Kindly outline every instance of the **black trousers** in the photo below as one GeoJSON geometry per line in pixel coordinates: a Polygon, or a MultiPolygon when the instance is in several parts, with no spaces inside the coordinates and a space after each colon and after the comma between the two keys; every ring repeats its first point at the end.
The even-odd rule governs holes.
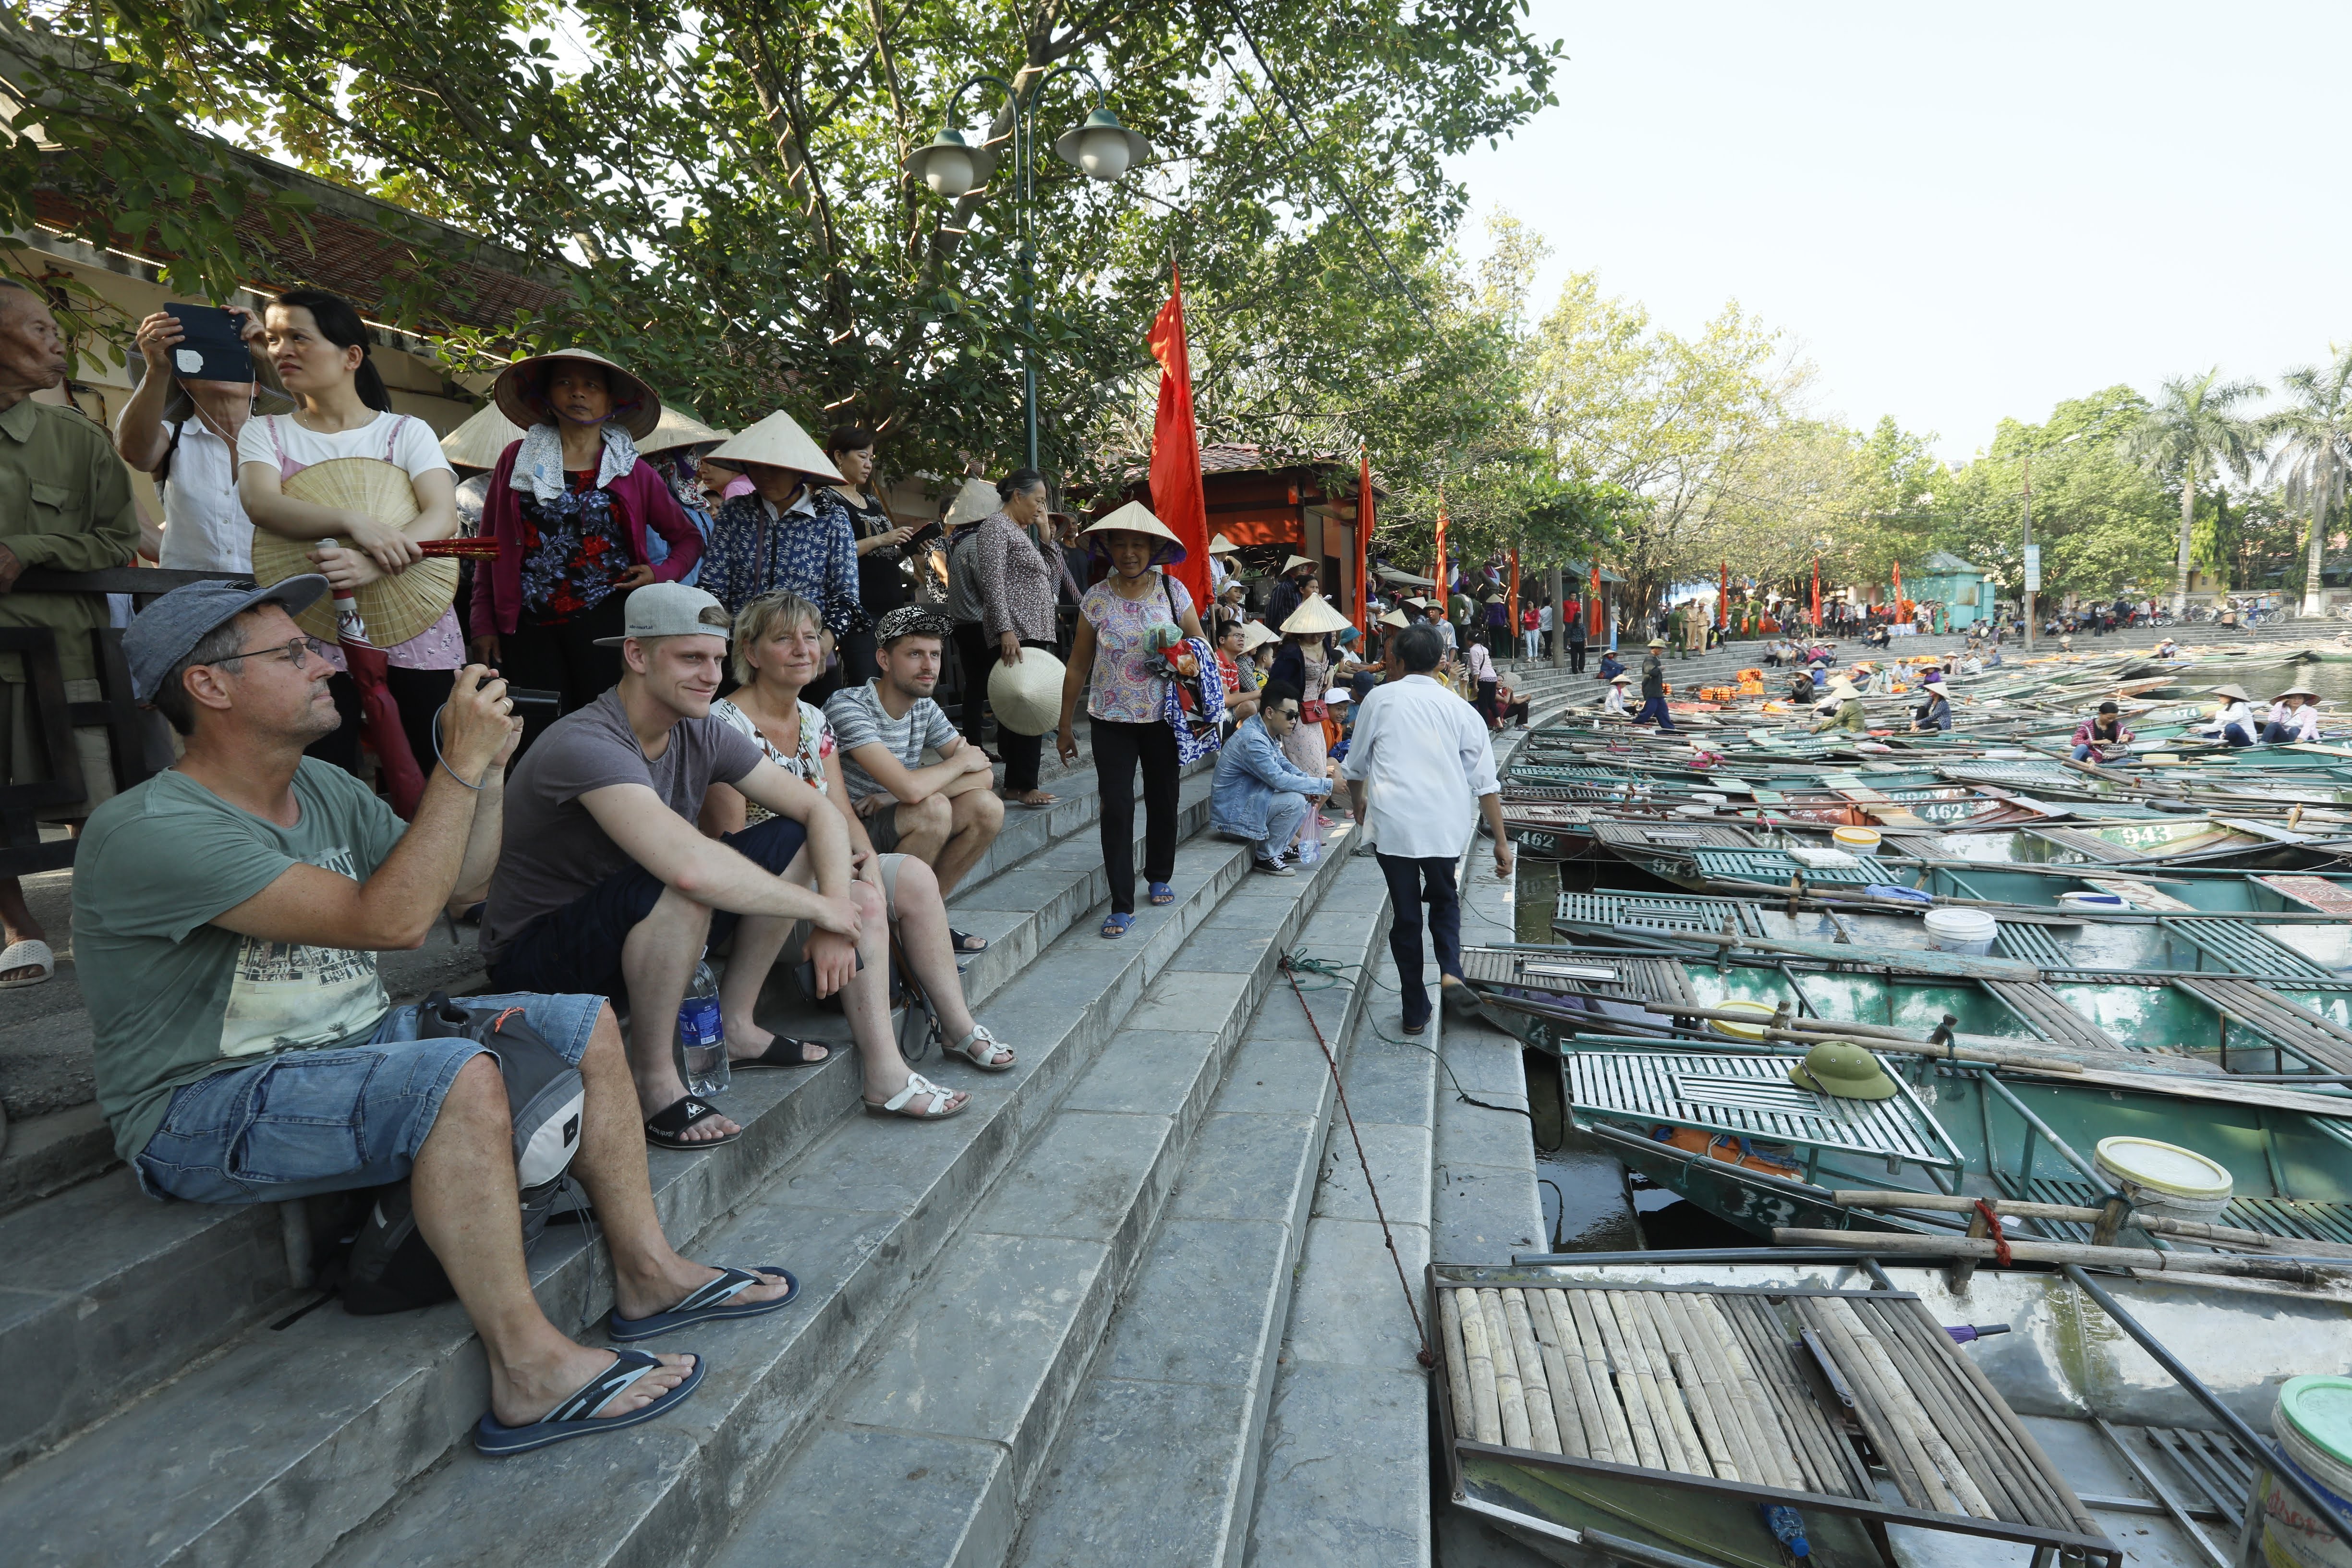
{"type": "Polygon", "coordinates": [[[1566,646],[1570,672],[1580,674],[1584,672],[1588,644],[1583,641],[1571,641],[1566,646]]]}
{"type": "Polygon", "coordinates": [[[1455,880],[1457,860],[1450,857],[1414,858],[1376,852],[1375,858],[1388,885],[1392,914],[1389,942],[1403,1000],[1403,1023],[1410,1026],[1427,1023],[1432,1007],[1423,979],[1423,905],[1427,905],[1427,921],[1441,973],[1461,978],[1459,897],[1455,880]]]}
{"type": "Polygon", "coordinates": [[[959,711],[959,727],[965,739],[973,746],[984,749],[986,679],[995,662],[994,653],[979,623],[957,622],[953,626],[953,637],[960,665],[961,697],[959,711]]]}
{"type": "MultiPolygon", "coordinates": [[[[997,730],[997,753],[1005,765],[1004,790],[1009,794],[1018,794],[1038,788],[1044,735],[1023,735],[1000,721],[997,730]]],[[[1024,640],[1021,647],[1059,657],[1054,645],[1045,641],[1024,640]]],[[[984,691],[987,675],[1001,660],[1001,649],[991,649],[980,685],[984,691]]]]}
{"type": "Polygon", "coordinates": [[[1138,766],[1141,769],[1146,821],[1145,878],[1150,883],[1171,880],[1178,837],[1180,771],[1174,732],[1163,722],[1134,723],[1094,718],[1090,724],[1101,799],[1100,833],[1112,911],[1131,914],[1134,909],[1134,782],[1138,766]]]}
{"type": "Polygon", "coordinates": [[[841,647],[840,685],[854,686],[878,677],[877,649],[871,627],[866,630],[849,634],[844,640],[841,647]]]}
{"type": "MultiPolygon", "coordinates": [[[[501,634],[499,671],[511,687],[555,691],[559,697],[557,713],[550,716],[541,708],[525,709],[526,728],[518,756],[529,748],[554,718],[589,705],[619,682],[624,668],[620,648],[594,647],[595,639],[620,637],[625,629],[625,594],[614,593],[579,617],[550,626],[538,626],[522,619],[514,633],[501,634]]],[[[430,763],[429,749],[423,760],[430,763]]]]}

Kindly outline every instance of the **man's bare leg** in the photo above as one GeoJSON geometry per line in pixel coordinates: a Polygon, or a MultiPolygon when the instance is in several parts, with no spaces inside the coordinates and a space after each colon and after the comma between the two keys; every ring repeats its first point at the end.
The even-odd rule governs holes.
{"type": "MultiPolygon", "coordinates": [[[[0,930],[5,930],[5,945],[11,945],[21,941],[46,941],[46,930],[30,912],[18,878],[0,878],[0,930]]],[[[26,965],[0,973],[0,981],[33,978],[40,973],[38,965],[26,965]]]]}
{"type": "MultiPolygon", "coordinates": [[[[627,1054],[635,1084],[641,1119],[653,1116],[686,1096],[686,1088],[678,1076],[672,1051],[677,1011],[707,940],[710,910],[667,887],[652,910],[630,932],[623,948],[623,971],[630,999],[631,1020],[627,1054]]],[[[680,1135],[687,1142],[700,1142],[740,1131],[739,1126],[722,1114],[698,1121],[680,1135]]]]}
{"type": "Polygon", "coordinates": [[[932,795],[915,805],[899,804],[885,810],[896,809],[898,836],[893,852],[911,855],[929,863],[937,858],[952,830],[952,809],[943,794],[932,795]]]}
{"type": "MultiPolygon", "coordinates": [[[[537,1421],[612,1363],[613,1352],[579,1346],[550,1324],[531,1293],[520,1231],[509,1107],[496,1060],[486,1053],[471,1059],[456,1077],[411,1172],[412,1198],[420,1233],[442,1264],[485,1347],[492,1381],[491,1415],[509,1426],[537,1421]]],[[[595,1414],[608,1417],[634,1411],[676,1387],[693,1368],[689,1355],[665,1355],[661,1366],[609,1400],[595,1414]]],[[[575,1165],[586,1163],[591,1126],[583,1126],[583,1152],[575,1165]]],[[[642,1151],[643,1134],[631,1121],[627,1131],[642,1151]]],[[[596,1100],[592,1087],[589,1117],[593,1127],[596,1100]]],[[[615,1233],[614,1247],[617,1261],[622,1247],[615,1233]]],[[[599,1217],[608,1219],[598,1193],[599,1217]]]]}
{"type": "Polygon", "coordinates": [[[950,894],[965,875],[978,863],[1003,828],[1004,815],[1003,800],[988,787],[988,775],[969,773],[944,791],[950,805],[949,834],[936,856],[924,857],[934,869],[941,897],[950,894]]]}

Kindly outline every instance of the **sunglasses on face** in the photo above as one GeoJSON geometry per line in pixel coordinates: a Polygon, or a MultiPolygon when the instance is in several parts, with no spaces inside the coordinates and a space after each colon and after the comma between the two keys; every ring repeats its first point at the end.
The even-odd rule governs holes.
{"type": "Polygon", "coordinates": [[[1278,707],[1275,711],[1280,716],[1292,720],[1296,720],[1299,712],[1296,706],[1278,707]]]}

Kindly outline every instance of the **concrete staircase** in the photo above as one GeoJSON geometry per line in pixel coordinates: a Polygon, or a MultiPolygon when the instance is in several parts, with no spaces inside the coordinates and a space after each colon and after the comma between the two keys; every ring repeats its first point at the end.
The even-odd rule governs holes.
{"type": "MultiPolygon", "coordinates": [[[[526,1550],[554,1563],[1011,1562],[1027,1515],[1026,1561],[1050,1562],[1053,1500],[1081,1483],[1054,1458],[1057,1438],[1118,1420],[1113,1376],[1089,1377],[1116,1308],[1210,1335],[1238,1320],[1201,1295],[1196,1254],[1213,1227],[1256,1243],[1234,1255],[1257,1349],[1210,1396],[1224,1447],[1214,1558],[1231,1558],[1244,1537],[1286,1275],[1306,1229],[1304,1170],[1322,1150],[1328,1089],[1318,1053],[1272,1079],[1260,1068],[1303,1034],[1277,960],[1302,941],[1339,963],[1381,963],[1381,887],[1370,861],[1335,852],[1293,879],[1250,876],[1244,847],[1205,836],[1206,774],[1186,780],[1175,906],[1150,910],[1118,944],[1094,934],[1104,890],[1090,773],[1050,780],[1062,803],[1048,813],[1019,813],[953,904],[958,925],[992,939],[966,973],[975,1009],[1023,1058],[1002,1078],[925,1064],[976,1100],[962,1118],[924,1128],[857,1116],[856,1064],[847,1052],[812,1072],[740,1079],[729,1108],[750,1135],[709,1155],[652,1152],[655,1194],[667,1229],[693,1257],[792,1267],[803,1297],[780,1315],[677,1337],[710,1362],[701,1391],[672,1418],[509,1462],[481,1460],[464,1439],[488,1398],[480,1348],[456,1306],[363,1321],[325,1306],[290,1276],[280,1211],[146,1203],[119,1166],[0,1215],[0,1254],[17,1261],[0,1303],[0,1536],[44,1564],[501,1563],[526,1550]]],[[[611,1279],[592,1232],[558,1226],[532,1256],[537,1295],[557,1324],[595,1343],[611,1279]]],[[[1309,994],[1336,1047],[1364,1016],[1353,988],[1309,994]]],[[[842,1037],[840,1020],[777,1000],[773,1021],[801,1035],[842,1037]]],[[[1101,1362],[1152,1384],[1125,1355],[1154,1353],[1139,1330],[1101,1362]]],[[[1530,671],[1539,714],[1556,679],[1530,671]]]]}

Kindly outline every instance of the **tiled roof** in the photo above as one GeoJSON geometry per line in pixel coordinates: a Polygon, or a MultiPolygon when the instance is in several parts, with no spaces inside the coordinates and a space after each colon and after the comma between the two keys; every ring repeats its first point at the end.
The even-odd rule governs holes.
{"type": "MultiPolygon", "coordinates": [[[[1258,471],[1273,474],[1303,470],[1353,469],[1356,462],[1351,455],[1338,452],[1285,451],[1250,444],[1211,442],[1202,445],[1202,464],[1203,475],[1258,471]]],[[[1149,478],[1149,457],[1133,458],[1121,475],[1122,483],[1132,485],[1149,478]]],[[[1375,498],[1384,498],[1391,492],[1374,469],[1375,498]]]]}

